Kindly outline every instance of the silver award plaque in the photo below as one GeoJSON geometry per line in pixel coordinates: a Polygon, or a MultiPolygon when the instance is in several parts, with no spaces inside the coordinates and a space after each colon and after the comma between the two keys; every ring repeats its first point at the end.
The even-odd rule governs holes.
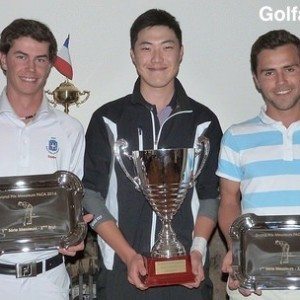
{"type": "Polygon", "coordinates": [[[240,286],[251,290],[262,289],[274,289],[278,290],[293,289],[300,289],[300,215],[292,215],[258,216],[254,214],[244,214],[235,220],[230,229],[230,234],[233,244],[233,274],[240,282],[240,286]]]}
{"type": "Polygon", "coordinates": [[[87,227],[83,220],[83,212],[81,203],[83,196],[83,190],[81,182],[75,174],[65,171],[59,171],[53,174],[47,175],[17,176],[11,177],[0,177],[0,254],[14,252],[22,252],[43,250],[69,246],[78,244],[85,238],[87,227]]]}

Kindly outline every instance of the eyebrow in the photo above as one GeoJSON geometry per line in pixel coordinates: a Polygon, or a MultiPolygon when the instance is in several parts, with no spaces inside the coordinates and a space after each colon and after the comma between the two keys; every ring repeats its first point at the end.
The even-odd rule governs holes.
{"type": "MultiPolygon", "coordinates": [[[[299,63],[295,63],[295,64],[286,65],[281,68],[286,69],[292,67],[298,67],[300,66],[299,63]]],[[[261,69],[260,73],[266,72],[269,71],[273,71],[277,69],[275,68],[264,68],[266,69],[261,69]]]]}
{"type": "Polygon", "coordinates": [[[161,43],[163,44],[168,43],[172,43],[176,44],[177,43],[173,40],[166,40],[161,43]]]}
{"type": "Polygon", "coordinates": [[[284,66],[283,68],[297,67],[299,67],[299,63],[295,63],[293,64],[284,66]]]}
{"type": "MultiPolygon", "coordinates": [[[[41,54],[43,55],[38,55],[34,57],[36,58],[45,58],[49,59],[49,55],[45,54],[41,54]]],[[[28,56],[28,54],[22,51],[18,50],[13,53],[14,54],[21,54],[27,56],[28,56]]]]}
{"type": "Polygon", "coordinates": [[[260,72],[260,74],[266,72],[270,71],[274,71],[276,69],[274,68],[264,68],[266,69],[261,69],[260,72]]]}
{"type": "Polygon", "coordinates": [[[19,50],[15,50],[17,51],[13,52],[13,54],[19,54],[28,55],[26,53],[19,50]]]}
{"type": "MultiPolygon", "coordinates": [[[[165,44],[170,43],[175,44],[177,43],[173,40],[165,40],[161,42],[161,44],[165,44]]],[[[143,41],[138,44],[140,45],[151,45],[154,43],[147,41],[143,41]]]]}

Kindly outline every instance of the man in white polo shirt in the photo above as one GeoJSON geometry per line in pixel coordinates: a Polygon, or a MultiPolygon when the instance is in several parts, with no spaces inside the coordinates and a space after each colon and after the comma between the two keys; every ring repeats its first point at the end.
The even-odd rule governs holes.
{"type": "MultiPolygon", "coordinates": [[[[48,103],[43,90],[57,52],[57,43],[52,33],[47,26],[35,20],[16,19],[1,32],[0,47],[0,63],[7,80],[7,84],[0,97],[0,138],[1,142],[0,153],[1,158],[0,169],[0,177],[45,174],[53,173],[58,170],[64,170],[72,172],[81,178],[83,174],[84,132],[82,125],[76,120],[66,114],[51,107],[48,103]]],[[[83,243],[67,249],[31,252],[25,253],[4,254],[0,256],[0,298],[12,300],[24,299],[29,300],[39,299],[48,300],[68,300],[69,278],[64,265],[62,254],[74,255],[76,250],[83,250],[83,243]],[[36,276],[30,277],[16,278],[17,264],[22,263],[29,264],[33,262],[39,266],[36,276]]]]}
{"type": "MultiPolygon", "coordinates": [[[[260,215],[300,214],[300,125],[300,41],[298,37],[284,30],[274,30],[263,35],[252,45],[251,58],[251,65],[253,78],[257,89],[264,99],[265,105],[257,117],[229,128],[224,135],[222,140],[219,163],[217,173],[221,178],[221,202],[219,210],[219,224],[226,238],[229,250],[224,260],[222,270],[228,273],[232,272],[231,264],[232,262],[231,243],[229,235],[229,227],[238,216],[245,213],[253,213],[260,215]]],[[[286,299],[300,299],[300,290],[266,290],[252,294],[247,290],[238,289],[238,282],[229,277],[228,286],[228,293],[231,299],[259,299],[263,300],[286,299]]]]}

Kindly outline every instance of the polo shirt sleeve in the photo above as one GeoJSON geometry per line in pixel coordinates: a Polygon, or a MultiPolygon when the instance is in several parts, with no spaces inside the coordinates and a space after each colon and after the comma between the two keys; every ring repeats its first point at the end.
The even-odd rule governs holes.
{"type": "Polygon", "coordinates": [[[225,133],[222,139],[221,144],[220,152],[219,156],[218,167],[216,174],[220,177],[234,181],[240,182],[242,178],[242,173],[240,159],[240,151],[236,137],[232,132],[230,127],[225,133]]]}
{"type": "Polygon", "coordinates": [[[71,134],[73,135],[72,139],[73,145],[72,150],[72,154],[70,166],[70,171],[75,174],[81,179],[82,179],[83,175],[83,163],[84,159],[85,143],[85,139],[84,130],[82,126],[78,126],[78,130],[75,131],[71,134]]]}

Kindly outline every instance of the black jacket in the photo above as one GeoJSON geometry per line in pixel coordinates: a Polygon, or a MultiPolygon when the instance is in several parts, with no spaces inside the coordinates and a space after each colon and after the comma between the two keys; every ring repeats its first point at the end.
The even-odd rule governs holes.
{"type": "MultiPolygon", "coordinates": [[[[156,108],[144,100],[139,90],[140,82],[136,82],[133,93],[115,101],[106,104],[99,108],[93,115],[87,131],[86,138],[85,173],[83,181],[85,187],[101,193],[106,200],[109,209],[117,220],[119,228],[131,246],[139,253],[147,254],[150,250],[150,240],[152,221],[152,210],[142,193],[136,190],[134,186],[125,175],[117,161],[113,159],[113,144],[116,139],[124,138],[129,144],[129,152],[139,149],[138,129],[143,131],[143,149],[153,149],[156,142],[158,148],[188,148],[193,147],[197,126],[206,122],[211,122],[204,135],[210,140],[210,154],[203,171],[197,179],[196,188],[201,207],[201,199],[213,199],[218,197],[218,178],[215,174],[217,165],[220,142],[222,134],[218,120],[214,113],[206,107],[188,97],[179,81],[175,80],[175,93],[171,103],[173,110],[170,117],[165,121],[161,128],[156,113],[156,108]]],[[[194,220],[192,215],[191,204],[193,189],[191,189],[172,222],[172,227],[188,252],[191,245],[194,220]]],[[[124,159],[127,169],[134,175],[133,165],[131,161],[124,159]]],[[[125,267],[117,256],[114,260],[114,268],[125,267]]],[[[156,229],[156,235],[161,226],[158,219],[156,229]]],[[[102,253],[105,261],[106,252],[102,248],[102,253]]]]}

